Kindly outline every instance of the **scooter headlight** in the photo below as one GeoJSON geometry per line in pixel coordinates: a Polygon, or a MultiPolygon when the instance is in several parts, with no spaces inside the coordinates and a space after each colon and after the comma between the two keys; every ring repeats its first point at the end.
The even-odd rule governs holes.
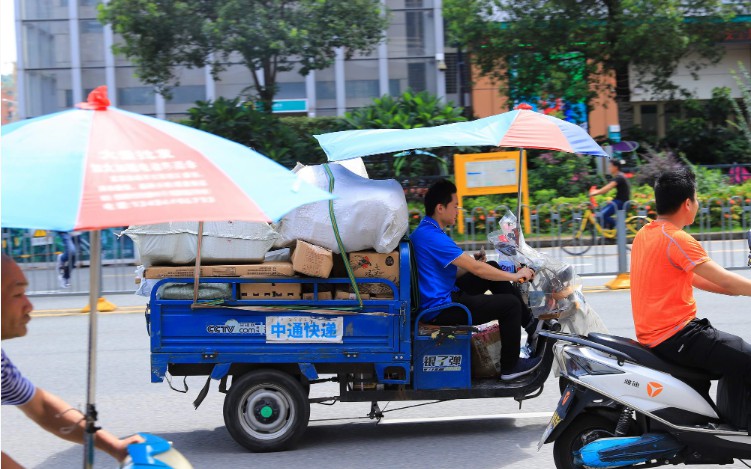
{"type": "Polygon", "coordinates": [[[596,375],[621,374],[625,372],[599,362],[574,353],[569,353],[564,350],[564,361],[566,374],[573,377],[578,377],[586,375],[596,375]]]}

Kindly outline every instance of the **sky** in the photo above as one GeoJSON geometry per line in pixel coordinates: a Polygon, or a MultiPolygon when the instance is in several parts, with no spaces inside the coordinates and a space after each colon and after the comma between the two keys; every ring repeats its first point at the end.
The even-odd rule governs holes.
{"type": "Polygon", "coordinates": [[[16,59],[16,52],[14,4],[14,0],[0,0],[0,56],[2,63],[2,74],[6,74],[12,72],[12,64],[16,59]]]}

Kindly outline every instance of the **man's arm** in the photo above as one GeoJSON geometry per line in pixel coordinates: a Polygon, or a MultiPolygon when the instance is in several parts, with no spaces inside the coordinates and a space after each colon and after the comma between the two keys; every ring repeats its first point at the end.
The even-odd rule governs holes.
{"type": "Polygon", "coordinates": [[[693,270],[695,274],[693,282],[693,286],[700,289],[711,292],[729,295],[734,295],[751,296],[751,280],[745,278],[735,273],[728,271],[712,260],[709,260],[695,267],[693,270]]]}
{"type": "Polygon", "coordinates": [[[5,469],[23,469],[23,467],[5,453],[1,452],[0,466],[5,469]]]}
{"type": "Polygon", "coordinates": [[[487,263],[478,261],[468,254],[462,254],[452,262],[460,271],[463,270],[485,279],[493,281],[509,281],[513,282],[521,280],[523,278],[528,281],[534,277],[534,272],[530,269],[526,267],[521,268],[517,273],[512,273],[497,269],[487,263]]]}
{"type": "MultiPolygon", "coordinates": [[[[34,395],[28,403],[18,406],[27,416],[47,431],[61,438],[72,442],[83,443],[84,439],[85,425],[84,417],[80,411],[74,409],[59,397],[38,387],[34,395]]],[[[107,431],[100,430],[95,433],[95,447],[107,453],[117,460],[122,461],[128,455],[127,448],[129,444],[144,441],[138,434],[121,440],[107,431]]]]}
{"type": "Polygon", "coordinates": [[[606,193],[615,187],[616,187],[617,183],[615,181],[611,181],[601,188],[596,190],[590,191],[589,195],[593,195],[592,196],[604,194],[606,193]]]}

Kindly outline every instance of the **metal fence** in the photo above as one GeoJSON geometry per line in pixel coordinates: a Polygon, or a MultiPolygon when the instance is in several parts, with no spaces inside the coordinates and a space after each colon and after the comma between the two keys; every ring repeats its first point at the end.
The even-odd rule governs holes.
{"type": "MultiPolygon", "coordinates": [[[[628,248],[631,238],[626,238],[619,258],[619,246],[597,234],[589,251],[581,255],[570,255],[560,247],[570,237],[570,227],[580,221],[590,207],[566,204],[555,206],[545,204],[529,207],[531,230],[525,230],[524,235],[528,245],[573,266],[580,275],[613,275],[628,269],[630,252],[628,248]]],[[[58,281],[57,259],[63,248],[62,243],[54,231],[2,229],[2,250],[19,262],[30,283],[29,293],[33,295],[86,295],[89,289],[88,232],[74,235],[77,253],[76,266],[72,273],[70,289],[61,288],[58,281]]],[[[715,261],[727,268],[745,268],[749,249],[745,241],[745,232],[751,229],[751,197],[734,197],[729,199],[710,199],[701,204],[695,223],[689,230],[702,244],[715,261]]],[[[102,294],[134,292],[136,288],[134,271],[138,263],[134,245],[127,236],[119,237],[120,229],[109,229],[102,232],[103,245],[102,294]]],[[[513,213],[514,207],[499,206],[492,208],[477,208],[464,212],[464,233],[460,234],[455,226],[451,230],[452,237],[467,251],[474,251],[483,247],[492,255],[493,249],[487,238],[489,233],[497,229],[501,218],[510,208],[513,213]]],[[[625,206],[622,219],[637,216],[655,218],[653,201],[639,202],[632,201],[625,206]]],[[[411,228],[417,225],[423,214],[413,210],[409,215],[411,228]]]]}
{"type": "MultiPolygon", "coordinates": [[[[15,259],[23,270],[29,282],[28,294],[33,295],[86,295],[89,290],[89,232],[71,232],[76,254],[71,276],[69,288],[63,288],[60,284],[58,274],[58,258],[65,248],[58,232],[46,230],[27,230],[2,228],[2,251],[15,259]]],[[[100,280],[104,294],[135,291],[134,274],[137,256],[133,242],[126,236],[118,236],[124,227],[101,230],[102,246],[102,261],[103,267],[100,280]]]]}

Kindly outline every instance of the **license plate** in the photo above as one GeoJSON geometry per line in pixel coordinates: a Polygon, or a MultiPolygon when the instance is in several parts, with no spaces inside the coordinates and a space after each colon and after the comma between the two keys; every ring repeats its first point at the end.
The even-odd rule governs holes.
{"type": "Polygon", "coordinates": [[[574,390],[573,386],[569,384],[562,395],[555,412],[553,414],[542,436],[538,443],[538,452],[541,448],[547,439],[560,422],[564,420],[574,400],[574,390]]]}

